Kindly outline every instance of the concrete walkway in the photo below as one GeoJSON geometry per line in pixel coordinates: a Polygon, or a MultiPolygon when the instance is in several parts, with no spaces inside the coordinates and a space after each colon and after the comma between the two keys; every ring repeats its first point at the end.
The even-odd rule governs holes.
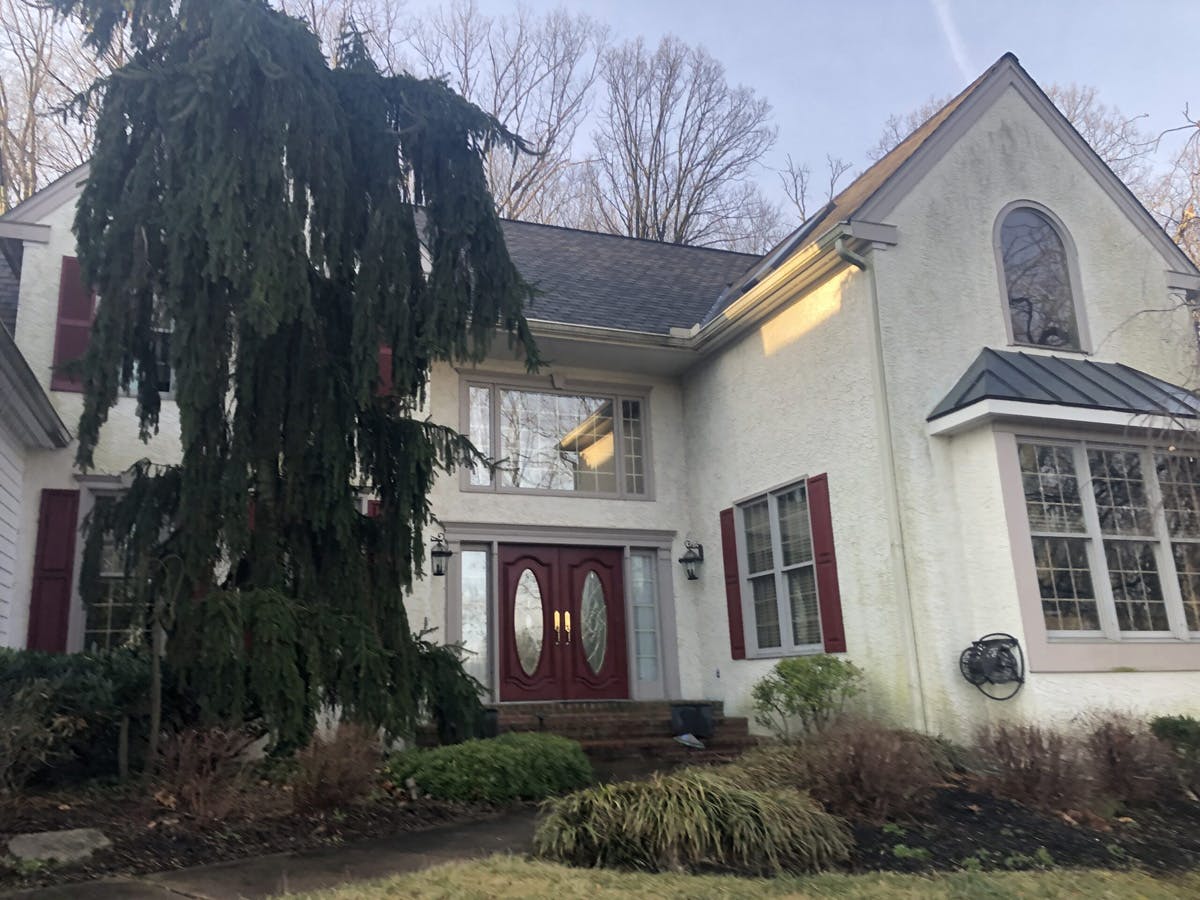
{"type": "Polygon", "coordinates": [[[284,853],[130,878],[110,879],[44,888],[5,895],[23,900],[176,900],[183,898],[202,900],[228,900],[271,897],[285,892],[304,892],[331,887],[350,882],[421,870],[438,864],[481,857],[497,853],[526,853],[530,848],[534,817],[533,811],[522,811],[483,821],[408,833],[339,847],[331,847],[300,853],[284,853]]]}

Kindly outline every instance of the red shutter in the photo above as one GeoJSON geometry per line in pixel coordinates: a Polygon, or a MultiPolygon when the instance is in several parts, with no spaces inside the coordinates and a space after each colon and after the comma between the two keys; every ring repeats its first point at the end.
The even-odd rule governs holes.
{"type": "Polygon", "coordinates": [[[82,392],[83,388],[82,377],[63,372],[62,367],[83,357],[86,352],[90,338],[94,307],[94,294],[83,282],[78,258],[63,256],[61,266],[59,302],[55,338],[51,389],[59,391],[82,392]]]}
{"type": "Polygon", "coordinates": [[[819,603],[819,608],[825,651],[831,653],[847,651],[843,622],[833,535],[828,477],[825,473],[807,479],[807,486],[819,603]]]}
{"type": "Polygon", "coordinates": [[[366,508],[368,517],[379,517],[381,513],[381,501],[379,500],[371,499],[367,501],[366,508]]]}
{"type": "Polygon", "coordinates": [[[393,377],[393,350],[389,347],[381,345],[378,355],[379,383],[376,390],[377,396],[387,396],[393,393],[394,388],[393,377]]]}
{"type": "Polygon", "coordinates": [[[27,645],[29,649],[64,653],[67,643],[78,518],[79,490],[42,490],[30,605],[30,613],[27,645]]]}
{"type": "Polygon", "coordinates": [[[728,616],[731,653],[733,659],[746,659],[746,644],[741,599],[740,579],[736,543],[734,509],[728,508],[720,512],[720,529],[728,616]]]}

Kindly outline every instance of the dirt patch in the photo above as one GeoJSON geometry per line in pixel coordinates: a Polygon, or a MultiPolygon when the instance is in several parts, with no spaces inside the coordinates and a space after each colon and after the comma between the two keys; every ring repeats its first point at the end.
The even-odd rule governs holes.
{"type": "Polygon", "coordinates": [[[473,821],[496,814],[492,806],[425,800],[410,801],[391,796],[326,812],[306,814],[292,812],[286,789],[266,785],[245,795],[240,811],[218,822],[200,822],[159,805],[134,788],[96,788],[40,795],[26,795],[0,804],[0,890],[123,875],[134,875],[282,852],[305,850],[404,833],[458,822],[473,821]],[[82,863],[15,869],[2,854],[13,834],[84,827],[100,828],[113,844],[82,863]]]}
{"type": "Polygon", "coordinates": [[[927,812],[911,821],[880,826],[854,826],[857,846],[850,865],[854,871],[924,872],[955,869],[1014,870],[1059,867],[1120,868],[1136,867],[1161,872],[1180,871],[1200,867],[1200,803],[1182,803],[1166,808],[1131,809],[1115,814],[1111,820],[1078,821],[1070,816],[1046,814],[961,787],[950,787],[938,790],[927,812]]]}

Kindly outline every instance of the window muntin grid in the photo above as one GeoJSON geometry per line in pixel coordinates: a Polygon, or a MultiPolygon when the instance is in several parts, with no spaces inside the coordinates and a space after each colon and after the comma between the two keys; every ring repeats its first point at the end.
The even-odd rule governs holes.
{"type": "Polygon", "coordinates": [[[526,491],[605,496],[646,497],[649,479],[645,431],[645,400],[494,384],[469,383],[467,387],[467,431],[476,447],[499,462],[495,476],[480,468],[469,474],[470,486],[521,492],[526,491]]]}
{"type": "Polygon", "coordinates": [[[745,574],[744,584],[750,598],[749,609],[752,615],[756,651],[805,652],[820,648],[822,640],[810,516],[805,482],[799,482],[742,503],[738,507],[741,548],[745,574]]]}
{"type": "Polygon", "coordinates": [[[1200,628],[1200,536],[1195,537],[1200,521],[1200,460],[1184,454],[1135,446],[1122,446],[1028,438],[1018,440],[1018,454],[1046,628],[1054,636],[1098,636],[1110,639],[1187,638],[1200,628]]]}

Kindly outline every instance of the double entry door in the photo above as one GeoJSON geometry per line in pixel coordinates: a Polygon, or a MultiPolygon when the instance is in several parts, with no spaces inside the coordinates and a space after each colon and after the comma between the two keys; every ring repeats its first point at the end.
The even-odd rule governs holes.
{"type": "Polygon", "coordinates": [[[618,549],[519,545],[503,545],[499,551],[499,623],[500,701],[608,699],[628,698],[629,689],[626,642],[622,551],[618,549]]]}

